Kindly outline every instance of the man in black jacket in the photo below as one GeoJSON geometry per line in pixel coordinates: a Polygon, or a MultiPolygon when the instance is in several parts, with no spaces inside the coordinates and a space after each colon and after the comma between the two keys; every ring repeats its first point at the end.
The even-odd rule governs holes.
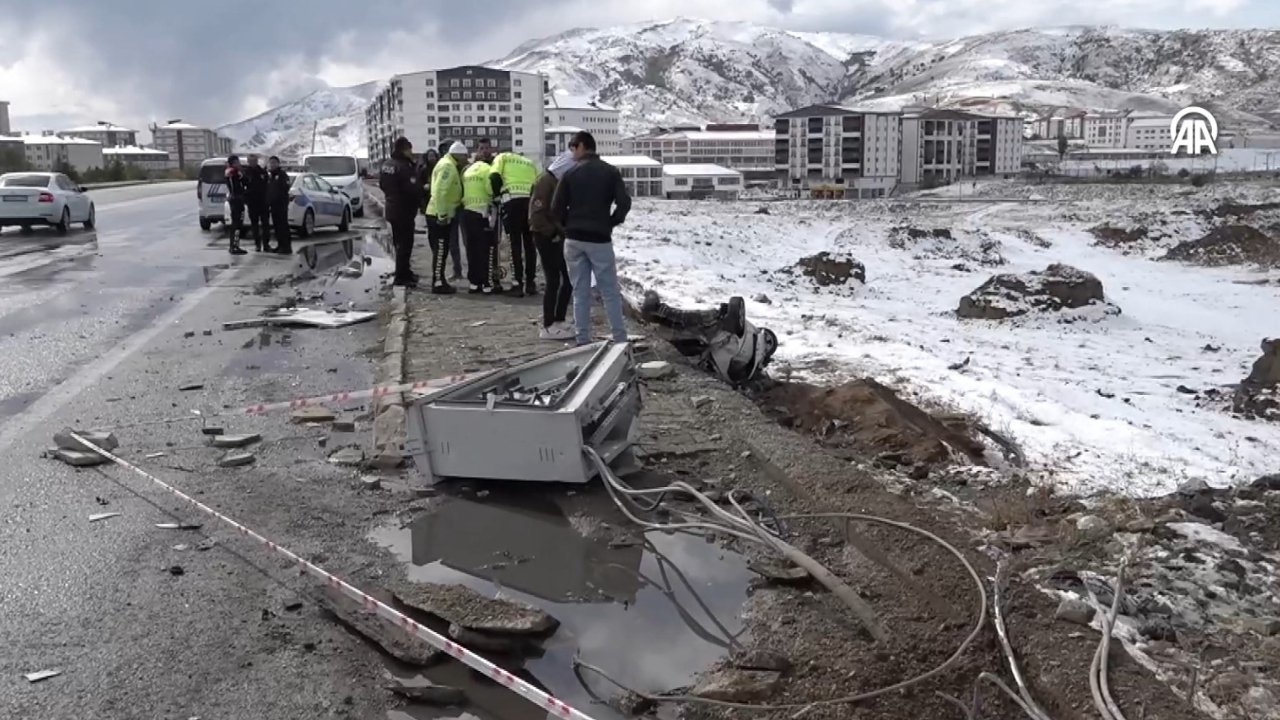
{"type": "Polygon", "coordinates": [[[227,159],[224,174],[227,187],[227,202],[230,215],[229,221],[230,225],[229,248],[230,253],[234,255],[242,255],[247,253],[240,246],[240,241],[243,231],[243,218],[245,209],[246,189],[239,159],[237,155],[230,155],[227,159]]]}
{"type": "MultiPolygon", "coordinates": [[[[266,199],[276,240],[276,254],[291,254],[291,233],[288,216],[292,182],[286,171],[282,168],[278,157],[272,156],[268,160],[266,199]]],[[[268,234],[264,230],[263,248],[268,248],[268,234]]]]}
{"type": "Polygon", "coordinates": [[[267,211],[267,170],[259,164],[259,157],[255,154],[249,154],[247,160],[247,166],[242,169],[246,188],[246,203],[251,230],[257,251],[261,251],[268,245],[270,228],[267,211]]]}
{"type": "Polygon", "coordinates": [[[559,183],[552,202],[552,213],[564,229],[565,243],[564,252],[573,289],[573,310],[577,344],[582,345],[591,342],[590,302],[593,275],[600,292],[614,341],[625,342],[627,337],[624,321],[612,239],[612,229],[623,223],[631,207],[631,199],[619,170],[599,158],[593,136],[583,131],[576,134],[569,145],[578,164],[567,171],[559,183]]]}
{"type": "Polygon", "coordinates": [[[406,137],[400,137],[394,142],[392,155],[382,166],[380,176],[380,187],[384,194],[384,216],[390,226],[395,250],[395,262],[394,285],[413,288],[417,286],[417,278],[411,268],[411,257],[415,236],[415,220],[423,205],[422,189],[419,173],[412,155],[412,144],[406,137]]]}

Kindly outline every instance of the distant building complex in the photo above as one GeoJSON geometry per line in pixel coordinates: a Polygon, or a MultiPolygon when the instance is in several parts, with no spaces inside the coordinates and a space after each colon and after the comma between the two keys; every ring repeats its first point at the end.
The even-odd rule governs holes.
{"type": "Polygon", "coordinates": [[[103,168],[102,146],[96,142],[82,138],[64,137],[51,133],[40,135],[23,135],[22,140],[25,147],[25,161],[35,170],[52,171],[65,164],[79,171],[103,168]]]}
{"type": "Polygon", "coordinates": [[[166,152],[178,167],[190,167],[210,158],[224,157],[232,153],[232,141],[211,129],[187,123],[179,119],[170,121],[163,125],[155,125],[151,127],[153,146],[157,149],[166,152]]]}
{"type": "Polygon", "coordinates": [[[104,148],[112,148],[138,145],[137,131],[100,121],[97,125],[77,127],[61,131],[61,135],[68,137],[75,137],[90,140],[98,143],[104,148]]]}
{"type": "Polygon", "coordinates": [[[716,164],[736,170],[749,179],[771,179],[775,173],[775,133],[771,130],[762,130],[757,125],[709,125],[700,127],[659,129],[645,135],[628,138],[622,141],[622,152],[631,155],[645,155],[669,164],[716,164]]]}
{"type": "Polygon", "coordinates": [[[598,152],[602,155],[615,155],[624,149],[619,127],[620,114],[618,110],[585,98],[572,96],[557,91],[546,95],[544,117],[544,138],[549,148],[554,145],[556,151],[543,154],[547,162],[568,146],[560,142],[568,131],[586,131],[592,134],[596,142],[598,152]]]}

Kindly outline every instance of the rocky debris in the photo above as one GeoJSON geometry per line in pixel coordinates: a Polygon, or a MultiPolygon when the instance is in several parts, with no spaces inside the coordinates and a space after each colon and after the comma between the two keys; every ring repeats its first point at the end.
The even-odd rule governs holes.
{"type": "Polygon", "coordinates": [[[465,647],[473,651],[509,655],[518,654],[527,645],[519,636],[507,635],[498,635],[470,630],[457,624],[451,624],[448,630],[449,637],[465,647]]]}
{"type": "Polygon", "coordinates": [[[51,457],[74,467],[93,467],[111,462],[108,458],[93,452],[88,452],[64,449],[59,448],[52,451],[51,457]]]}
{"type": "Polygon", "coordinates": [[[291,414],[291,420],[295,423],[303,424],[308,423],[321,423],[330,422],[334,420],[336,416],[333,411],[326,408],[317,406],[318,407],[306,407],[295,410],[291,414]]]}
{"type": "Polygon", "coordinates": [[[902,236],[914,240],[928,239],[932,238],[949,240],[954,239],[950,230],[943,228],[937,228],[930,230],[926,230],[913,227],[898,227],[893,230],[895,235],[902,236]]]}
{"type": "Polygon", "coordinates": [[[710,674],[701,679],[690,692],[691,696],[712,700],[741,703],[750,703],[766,700],[777,692],[781,684],[781,672],[771,671],[725,669],[710,674]]]}
{"type": "Polygon", "coordinates": [[[860,261],[848,256],[834,254],[824,251],[812,256],[801,258],[796,265],[804,276],[811,278],[818,287],[840,286],[847,285],[853,280],[862,285],[866,282],[865,266],[860,261]]]}
{"type": "Polygon", "coordinates": [[[346,626],[377,645],[394,658],[407,664],[418,666],[428,666],[443,656],[442,652],[384,620],[373,611],[366,610],[344,596],[331,592],[327,592],[319,596],[320,604],[346,626]]]}
{"type": "Polygon", "coordinates": [[[381,489],[382,485],[381,477],[376,476],[369,476],[361,478],[361,485],[363,489],[372,491],[381,489]]]}
{"type": "Polygon", "coordinates": [[[761,649],[741,650],[732,654],[729,660],[730,666],[742,670],[755,670],[772,671],[784,673],[789,672],[792,668],[792,664],[789,659],[778,653],[761,649]]]}
{"type": "Polygon", "coordinates": [[[1096,244],[1104,247],[1120,249],[1139,242],[1147,238],[1149,232],[1147,228],[1142,225],[1128,230],[1104,224],[1090,228],[1089,232],[1097,238],[1096,244]]]}
{"type": "Polygon", "coordinates": [[[1244,623],[1245,627],[1248,631],[1256,633],[1264,637],[1271,637],[1280,635],[1280,618],[1274,617],[1265,617],[1263,618],[1245,618],[1244,623]]]}
{"type": "Polygon", "coordinates": [[[956,313],[960,318],[997,320],[1020,316],[1035,312],[1051,312],[1095,306],[1102,307],[1107,314],[1119,314],[1119,308],[1106,302],[1102,283],[1096,276],[1068,265],[1052,263],[1045,270],[1018,274],[1000,274],[994,276],[972,292],[961,298],[956,313]]]}
{"type": "Polygon", "coordinates": [[[769,559],[750,561],[748,568],[772,583],[783,585],[799,585],[808,584],[812,579],[811,575],[804,569],[794,565],[784,564],[780,561],[769,559]]]}
{"type": "Polygon", "coordinates": [[[1046,249],[1052,247],[1052,242],[1044,238],[1031,230],[1024,228],[1018,228],[1010,231],[1011,234],[1035,246],[1046,249]]]}
{"type": "Polygon", "coordinates": [[[1112,534],[1112,529],[1109,523],[1104,519],[1095,515],[1086,515],[1076,520],[1076,528],[1087,541],[1095,541],[1107,538],[1112,534]]]}
{"type": "Polygon", "coordinates": [[[760,206],[753,214],[762,215],[771,215],[770,209],[764,206],[760,206]]]}
{"type": "Polygon", "coordinates": [[[696,396],[690,399],[694,408],[701,408],[714,402],[713,398],[709,396],[696,396]]]}
{"type": "Polygon", "coordinates": [[[1249,689],[1241,700],[1241,704],[1251,713],[1252,717],[1268,720],[1274,720],[1280,717],[1280,704],[1277,700],[1276,694],[1266,687],[1256,686],[1249,689]]]}
{"type": "Polygon", "coordinates": [[[260,434],[252,433],[254,434],[243,434],[221,435],[214,436],[212,442],[213,447],[231,449],[244,447],[261,441],[262,438],[260,434]]]}
{"type": "Polygon", "coordinates": [[[437,684],[425,679],[418,680],[402,678],[388,675],[388,680],[383,686],[389,691],[409,700],[435,706],[454,706],[466,704],[467,700],[465,692],[459,688],[437,684]]]}
{"type": "Polygon", "coordinates": [[[1198,210],[1197,214],[1205,218],[1218,218],[1237,217],[1254,214],[1263,211],[1280,209],[1280,203],[1261,203],[1257,204],[1239,203],[1232,200],[1224,200],[1218,205],[1212,208],[1198,210]]]}
{"type": "Polygon", "coordinates": [[[120,444],[114,434],[106,431],[81,431],[65,428],[54,435],[54,443],[59,449],[89,453],[95,452],[87,445],[72,437],[72,433],[78,435],[88,442],[108,452],[116,450],[120,444]]]}
{"type": "Polygon", "coordinates": [[[772,304],[772,301],[767,294],[761,293],[753,297],[753,301],[763,304],[770,305],[772,304]]]}
{"type": "Polygon", "coordinates": [[[402,585],[394,594],[399,602],[469,630],[496,634],[545,635],[555,630],[559,624],[553,617],[539,609],[509,600],[489,598],[462,585],[449,585],[415,583],[402,585]]]}
{"type": "Polygon", "coordinates": [[[647,379],[658,379],[667,377],[675,373],[675,369],[671,364],[664,361],[650,361],[638,365],[637,368],[640,377],[647,379]]]}
{"type": "Polygon", "coordinates": [[[218,460],[219,467],[227,468],[247,466],[256,462],[255,456],[250,453],[237,453],[233,452],[225,455],[218,460]]]}
{"type": "Polygon", "coordinates": [[[1083,600],[1071,597],[1064,597],[1060,603],[1055,613],[1055,618],[1080,625],[1089,626],[1096,613],[1096,608],[1083,600]]]}
{"type": "Polygon", "coordinates": [[[655,702],[632,691],[621,691],[611,697],[608,703],[610,707],[626,717],[637,717],[645,715],[655,708],[655,702]]]}
{"type": "Polygon", "coordinates": [[[331,429],[336,432],[349,432],[347,433],[355,432],[356,428],[356,422],[349,420],[335,420],[332,424],[331,429]]]}
{"type": "Polygon", "coordinates": [[[365,454],[362,448],[358,446],[348,446],[338,449],[329,455],[328,461],[333,464],[343,466],[352,467],[361,465],[365,459],[365,454]]]}
{"type": "Polygon", "coordinates": [[[1273,474],[1261,477],[1251,483],[1251,489],[1270,492],[1280,492],[1280,474],[1273,474]]]}
{"type": "Polygon", "coordinates": [[[1256,264],[1265,267],[1280,267],[1280,243],[1261,231],[1249,225],[1233,224],[1216,228],[1199,239],[1178,243],[1160,259],[1185,262],[1211,267],[1231,265],[1256,264]]]}

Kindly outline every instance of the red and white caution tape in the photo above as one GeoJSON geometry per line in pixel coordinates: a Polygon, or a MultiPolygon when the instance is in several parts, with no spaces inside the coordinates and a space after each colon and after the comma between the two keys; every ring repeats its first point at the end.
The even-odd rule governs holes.
{"type": "Polygon", "coordinates": [[[517,694],[547,712],[549,718],[568,720],[594,720],[587,715],[506,671],[477,654],[428,628],[390,606],[225,515],[196,500],[140,468],[98,446],[73,431],[71,437],[96,453],[148,480],[200,511],[232,527],[241,535],[253,540],[269,551],[284,557],[297,566],[301,574],[309,574],[324,581],[330,589],[337,590],[360,604],[364,610],[374,612],[397,627],[438,649],[517,694]]]}
{"type": "Polygon", "coordinates": [[[330,394],[270,403],[261,403],[249,405],[237,414],[248,415],[259,415],[284,410],[295,410],[301,408],[347,402],[352,400],[385,397],[396,394],[435,390],[471,380],[488,374],[493,371],[476,372],[428,380],[381,386],[360,390],[344,391],[330,394]]]}

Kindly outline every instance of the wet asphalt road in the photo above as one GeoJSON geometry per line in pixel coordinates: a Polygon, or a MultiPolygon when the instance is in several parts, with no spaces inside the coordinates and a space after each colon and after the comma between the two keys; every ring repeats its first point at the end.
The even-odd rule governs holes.
{"type": "MultiPolygon", "coordinates": [[[[218,472],[213,452],[190,422],[130,429],[129,422],[185,415],[198,406],[207,410],[372,384],[368,351],[380,342],[377,322],[340,330],[222,331],[221,322],[256,316],[271,299],[246,290],[265,279],[289,275],[301,259],[261,255],[230,257],[222,235],[198,230],[193,183],[95,191],[98,231],[0,233],[0,514],[0,718],[219,718],[364,717],[384,704],[367,650],[332,622],[323,622],[309,609],[289,611],[297,590],[279,582],[281,568],[269,556],[225,542],[205,553],[193,548],[207,535],[226,538],[226,533],[159,530],[154,524],[176,520],[210,522],[184,510],[151,485],[116,468],[79,470],[39,457],[61,426],[120,427],[121,453],[194,494],[311,554],[340,547],[364,529],[344,530],[338,503],[353,515],[370,512],[351,491],[352,473],[336,473],[310,433],[277,416],[240,422],[227,431],[261,432],[266,438],[251,469],[218,472]],[[62,676],[32,684],[22,674],[49,669],[62,670],[62,676]],[[90,514],[119,511],[121,516],[90,523],[90,514]],[[205,384],[199,391],[179,392],[188,381],[205,384]],[[143,461],[150,452],[167,452],[165,460],[143,461]]],[[[376,307],[377,276],[374,267],[346,295],[376,307]]],[[[343,558],[358,564],[358,551],[343,558]]]]}

